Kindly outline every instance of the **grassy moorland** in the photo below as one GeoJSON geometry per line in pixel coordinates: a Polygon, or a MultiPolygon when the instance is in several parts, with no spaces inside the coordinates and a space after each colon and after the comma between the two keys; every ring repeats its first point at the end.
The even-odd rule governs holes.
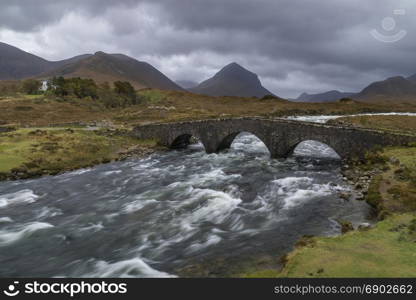
{"type": "Polygon", "coordinates": [[[138,140],[133,138],[111,130],[92,131],[79,128],[44,128],[40,129],[30,128],[0,134],[0,179],[15,179],[35,177],[48,174],[57,174],[61,172],[87,167],[98,164],[125,158],[130,155],[143,155],[152,151],[156,146],[156,141],[138,140]]]}
{"type": "MultiPolygon", "coordinates": [[[[57,124],[107,122],[117,126],[130,127],[134,125],[152,122],[164,122],[225,117],[254,116],[276,117],[291,115],[347,114],[374,112],[386,112],[391,111],[391,106],[363,103],[353,101],[347,102],[325,103],[295,103],[277,98],[265,99],[229,97],[212,97],[192,94],[187,92],[148,90],[138,91],[139,101],[135,104],[120,105],[113,107],[106,106],[104,102],[99,99],[68,97],[44,96],[45,95],[31,96],[19,94],[9,97],[0,95],[0,124],[9,124],[21,126],[49,126],[57,124]]],[[[416,105],[405,104],[397,106],[396,111],[416,111],[416,105]]]]}
{"type": "Polygon", "coordinates": [[[345,125],[350,126],[366,128],[371,128],[389,131],[395,131],[404,132],[412,134],[416,134],[416,117],[412,116],[364,116],[344,117],[337,119],[329,121],[329,124],[345,125]]]}
{"type": "Polygon", "coordinates": [[[285,267],[281,271],[274,269],[265,269],[242,274],[243,277],[309,277],[313,278],[326,277],[364,277],[368,278],[377,277],[414,277],[416,265],[416,217],[413,213],[393,216],[377,224],[375,228],[352,232],[336,237],[325,237],[311,238],[298,247],[286,257],[287,262],[285,267]]]}
{"type": "MultiPolygon", "coordinates": [[[[136,125],[154,122],[164,122],[225,117],[255,116],[276,117],[291,115],[344,114],[390,111],[390,106],[362,103],[350,100],[333,103],[296,103],[273,97],[256,98],[216,97],[197,95],[186,92],[154,90],[150,89],[137,91],[126,82],[119,82],[112,87],[107,84],[97,85],[91,80],[76,78],[68,79],[54,78],[54,84],[57,88],[39,95],[37,81],[29,80],[22,83],[16,82],[0,85],[0,127],[26,128],[28,132],[21,130],[15,133],[3,134],[0,138],[0,172],[4,172],[1,178],[25,178],[42,174],[53,174],[62,171],[74,169],[115,158],[110,152],[131,147],[133,143],[131,139],[123,138],[114,142],[114,138],[99,136],[91,132],[77,131],[71,134],[45,129],[45,134],[39,136],[27,133],[35,130],[32,128],[69,127],[90,125],[116,129],[129,129],[136,125]],[[49,152],[43,143],[57,143],[58,151],[54,148],[49,152]],[[92,146],[91,140],[95,140],[96,148],[92,146]],[[61,150],[66,149],[65,155],[61,150]],[[32,146],[39,143],[39,147],[32,146]],[[72,153],[69,157],[66,152],[72,153]],[[77,153],[77,148],[82,150],[77,153]],[[113,145],[115,149],[108,146],[113,145]]],[[[397,111],[416,111],[416,105],[404,104],[398,106],[397,111]]],[[[136,140],[136,144],[142,143],[136,140]]]]}

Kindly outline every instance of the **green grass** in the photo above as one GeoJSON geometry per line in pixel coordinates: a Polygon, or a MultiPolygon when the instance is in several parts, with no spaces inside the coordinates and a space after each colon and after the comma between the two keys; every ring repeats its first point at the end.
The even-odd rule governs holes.
{"type": "Polygon", "coordinates": [[[7,172],[14,168],[19,167],[26,159],[24,158],[30,155],[27,149],[29,149],[31,145],[31,141],[17,137],[15,138],[7,139],[7,141],[3,141],[0,145],[0,172],[7,172]]]}
{"type": "Polygon", "coordinates": [[[395,157],[395,158],[399,159],[400,163],[403,164],[407,167],[416,170],[416,147],[393,147],[391,148],[386,148],[384,152],[386,156],[391,157],[395,157]]]}
{"type": "Polygon", "coordinates": [[[31,128],[29,129],[21,129],[17,131],[0,135],[0,173],[7,174],[14,172],[18,172],[23,173],[23,178],[37,176],[44,174],[55,174],[64,171],[91,166],[97,164],[107,162],[119,158],[121,154],[127,152],[132,148],[152,148],[156,147],[156,141],[150,140],[139,140],[132,137],[114,134],[109,134],[105,131],[101,132],[90,131],[81,129],[47,128],[39,129],[31,128]]]}
{"type": "Polygon", "coordinates": [[[144,90],[139,92],[139,95],[144,98],[145,103],[150,104],[156,104],[162,102],[165,98],[165,96],[161,91],[157,90],[152,90],[148,89],[150,90],[144,90]]]}
{"type": "Polygon", "coordinates": [[[375,228],[364,231],[351,232],[341,236],[333,237],[321,237],[313,238],[311,244],[295,249],[288,257],[288,262],[282,271],[276,270],[264,270],[249,272],[242,275],[245,277],[345,277],[414,277],[416,273],[416,233],[411,228],[412,221],[416,221],[414,213],[393,216],[377,224],[375,228]]]}
{"type": "Polygon", "coordinates": [[[352,125],[356,127],[360,127],[376,129],[387,131],[399,132],[404,133],[411,134],[415,134],[416,130],[416,116],[392,116],[376,115],[374,116],[364,116],[344,117],[332,120],[329,121],[329,124],[337,124],[346,125],[344,124],[352,125]]]}
{"type": "Polygon", "coordinates": [[[317,238],[314,245],[297,249],[289,257],[289,262],[280,275],[282,277],[414,277],[416,273],[416,244],[411,235],[407,233],[410,222],[416,217],[410,214],[393,216],[379,223],[374,229],[361,232],[354,232],[334,238],[317,238]],[[396,230],[402,223],[406,226],[401,230],[396,230]]]}

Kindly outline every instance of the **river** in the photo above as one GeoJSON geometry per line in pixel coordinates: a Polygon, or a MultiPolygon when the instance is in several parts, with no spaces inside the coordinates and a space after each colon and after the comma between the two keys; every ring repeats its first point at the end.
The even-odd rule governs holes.
{"type": "Polygon", "coordinates": [[[43,177],[38,179],[0,183],[0,277],[163,277],[176,276],[178,270],[196,262],[209,262],[218,258],[243,259],[254,255],[271,254],[277,257],[290,251],[302,235],[335,235],[341,233],[337,219],[349,220],[356,224],[366,222],[370,209],[365,202],[340,199],[340,192],[352,190],[342,179],[336,153],[321,143],[309,141],[298,146],[293,157],[283,160],[271,160],[264,144],[252,134],[240,134],[229,151],[218,154],[206,154],[201,144],[192,145],[186,150],[156,153],[146,158],[111,163],[60,175],[43,177]]]}

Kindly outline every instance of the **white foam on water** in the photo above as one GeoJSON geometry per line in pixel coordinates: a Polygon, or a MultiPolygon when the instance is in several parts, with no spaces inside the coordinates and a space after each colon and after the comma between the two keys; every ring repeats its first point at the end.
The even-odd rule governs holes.
{"type": "MultiPolygon", "coordinates": [[[[209,247],[219,242],[218,237],[207,238],[201,235],[201,226],[205,221],[214,224],[221,224],[225,221],[230,222],[232,227],[240,229],[245,225],[234,221],[234,219],[233,212],[243,200],[234,197],[225,192],[207,189],[187,187],[183,189],[181,201],[166,201],[162,204],[167,205],[170,209],[162,210],[154,220],[156,226],[162,226],[169,229],[169,234],[162,236],[153,236],[150,240],[148,235],[141,238],[140,246],[136,249],[139,253],[151,249],[151,254],[147,253],[146,256],[155,260],[172,247],[186,240],[196,238],[195,245],[192,251],[200,250],[204,247],[209,247]]],[[[178,187],[178,183],[173,185],[178,187]]]]}
{"type": "Polygon", "coordinates": [[[144,169],[147,169],[160,162],[160,161],[151,157],[150,157],[137,161],[135,161],[132,165],[132,169],[138,171],[140,171],[144,169]]]}
{"type": "Polygon", "coordinates": [[[129,214],[130,213],[136,212],[142,209],[146,206],[150,204],[154,204],[159,202],[158,201],[154,199],[145,200],[143,199],[140,199],[136,200],[127,204],[123,205],[122,210],[122,212],[129,214]]]}
{"type": "Polygon", "coordinates": [[[78,230],[80,231],[90,231],[97,232],[103,229],[104,227],[102,223],[103,222],[98,222],[97,224],[91,223],[88,224],[88,226],[83,227],[78,230]]]}
{"type": "Polygon", "coordinates": [[[35,194],[32,190],[28,189],[24,189],[17,192],[3,195],[0,195],[0,208],[4,208],[10,205],[18,204],[23,203],[32,203],[36,201],[39,197],[39,196],[35,194]]]}
{"type": "Polygon", "coordinates": [[[82,169],[70,172],[71,173],[66,173],[69,175],[79,175],[89,172],[93,170],[92,168],[85,168],[87,169],[82,169]]]}
{"type": "Polygon", "coordinates": [[[242,176],[239,174],[232,174],[228,175],[224,173],[222,169],[213,169],[208,172],[207,172],[200,174],[195,174],[191,176],[187,182],[189,184],[202,186],[209,185],[216,182],[221,181],[223,182],[227,180],[232,179],[240,178],[242,176]]]}
{"type": "Polygon", "coordinates": [[[118,174],[122,173],[122,170],[112,170],[114,171],[109,171],[103,172],[103,175],[106,176],[114,174],[118,174]]]}
{"type": "Polygon", "coordinates": [[[150,277],[148,278],[165,278],[176,277],[176,276],[163,272],[157,270],[151,267],[145,262],[140,258],[132,258],[134,259],[125,260],[113,263],[109,263],[105,261],[98,261],[95,265],[94,270],[90,273],[82,276],[85,277],[112,278],[116,277],[123,278],[150,277]]]}
{"type": "Polygon", "coordinates": [[[10,223],[14,221],[9,217],[0,217],[0,223],[10,223]]]}
{"type": "Polygon", "coordinates": [[[313,179],[308,177],[287,177],[275,180],[271,181],[279,186],[284,189],[285,188],[291,189],[295,186],[298,186],[302,184],[304,185],[308,185],[312,183],[313,181],[313,179]]]}
{"type": "Polygon", "coordinates": [[[22,239],[30,236],[37,231],[50,228],[55,226],[48,223],[38,222],[32,222],[34,223],[29,223],[24,226],[19,230],[13,231],[1,230],[0,233],[0,246],[4,246],[9,245],[18,241],[22,239]]]}
{"type": "Polygon", "coordinates": [[[311,199],[320,196],[325,196],[330,194],[330,192],[329,191],[325,191],[305,190],[299,189],[294,192],[289,194],[289,196],[284,199],[284,209],[289,209],[297,206],[302,204],[311,199]]]}
{"type": "Polygon", "coordinates": [[[401,116],[416,116],[416,113],[402,113],[393,112],[389,113],[371,113],[363,114],[341,115],[331,115],[309,116],[290,116],[285,119],[300,121],[319,123],[326,123],[330,120],[336,119],[344,117],[368,116],[396,116],[394,115],[401,116]]]}
{"type": "Polygon", "coordinates": [[[284,201],[283,209],[289,209],[298,206],[307,202],[317,197],[330,195],[333,191],[332,187],[328,184],[314,184],[312,178],[306,177],[288,177],[272,181],[273,186],[272,191],[278,195],[283,197],[284,201]]]}
{"type": "Polygon", "coordinates": [[[199,243],[195,243],[189,246],[185,251],[188,253],[192,253],[205,249],[210,246],[217,244],[223,239],[217,235],[213,234],[211,234],[206,240],[206,241],[199,243]]]}
{"type": "Polygon", "coordinates": [[[57,216],[62,215],[63,213],[61,210],[53,207],[44,207],[39,210],[38,210],[36,218],[39,220],[57,216]]]}
{"type": "Polygon", "coordinates": [[[215,224],[219,224],[223,222],[237,207],[242,201],[241,199],[233,197],[227,193],[210,189],[193,189],[191,196],[191,201],[195,201],[200,203],[200,205],[186,216],[183,217],[182,222],[183,226],[187,228],[187,225],[197,224],[204,221],[208,221],[215,224]]]}

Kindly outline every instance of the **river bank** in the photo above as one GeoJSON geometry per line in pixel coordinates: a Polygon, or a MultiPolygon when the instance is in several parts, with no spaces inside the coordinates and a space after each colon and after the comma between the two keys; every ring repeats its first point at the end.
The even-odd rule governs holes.
{"type": "Polygon", "coordinates": [[[14,180],[34,178],[46,175],[55,175],[74,170],[134,157],[144,157],[161,149],[155,141],[150,140],[142,141],[129,136],[128,131],[113,129],[103,129],[91,130],[87,128],[66,128],[55,127],[51,128],[24,128],[0,133],[0,180],[14,180]]]}
{"type": "MultiPolygon", "coordinates": [[[[365,162],[353,162],[343,166],[344,180],[355,188],[358,193],[358,199],[366,202],[374,208],[373,220],[377,222],[372,226],[362,226],[354,228],[351,224],[345,223],[345,230],[342,235],[334,237],[305,237],[298,242],[295,249],[280,259],[283,267],[279,268],[251,268],[237,275],[243,277],[413,277],[416,271],[416,259],[414,255],[416,247],[416,146],[411,147],[390,147],[376,153],[369,154],[365,162]]],[[[353,194],[348,192],[343,198],[350,199],[353,194]]]]}

